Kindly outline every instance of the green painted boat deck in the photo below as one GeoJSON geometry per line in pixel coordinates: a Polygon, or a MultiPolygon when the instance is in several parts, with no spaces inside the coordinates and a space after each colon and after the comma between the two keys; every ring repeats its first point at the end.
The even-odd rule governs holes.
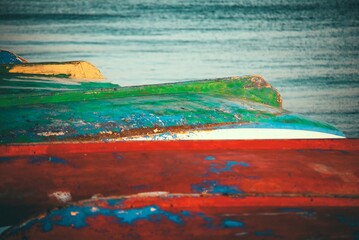
{"type": "Polygon", "coordinates": [[[127,139],[136,136],[147,137],[153,140],[162,135],[169,135],[175,139],[176,134],[196,130],[210,130],[228,128],[267,128],[300,129],[343,135],[336,128],[324,123],[310,120],[290,113],[281,108],[282,99],[279,93],[262,78],[258,76],[246,76],[198,81],[128,87],[120,87],[111,83],[97,82],[82,82],[74,84],[66,84],[50,82],[30,82],[3,80],[10,84],[8,88],[3,87],[1,91],[10,90],[7,94],[2,93],[0,97],[0,110],[3,117],[0,121],[0,143],[19,143],[61,141],[103,141],[127,139]],[[56,87],[49,88],[51,84],[56,87]],[[25,85],[32,90],[23,87],[25,85]]]}

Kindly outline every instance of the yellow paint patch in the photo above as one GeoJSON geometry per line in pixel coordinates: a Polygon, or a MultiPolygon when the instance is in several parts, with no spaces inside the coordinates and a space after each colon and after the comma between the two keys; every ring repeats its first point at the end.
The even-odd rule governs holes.
{"type": "Polygon", "coordinates": [[[43,63],[26,63],[22,64],[10,65],[7,70],[8,73],[21,74],[50,75],[48,76],[61,75],[72,79],[85,80],[100,80],[105,79],[101,73],[95,66],[88,62],[82,61],[74,61],[70,62],[65,62],[43,63]]]}

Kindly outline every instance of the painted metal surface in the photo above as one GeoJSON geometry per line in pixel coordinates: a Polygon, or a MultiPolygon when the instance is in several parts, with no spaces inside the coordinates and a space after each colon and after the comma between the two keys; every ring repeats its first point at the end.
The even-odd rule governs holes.
{"type": "Polygon", "coordinates": [[[55,62],[46,62],[30,63],[21,57],[11,52],[4,50],[0,50],[0,76],[5,77],[24,77],[31,78],[44,77],[51,78],[55,77],[60,78],[67,78],[72,79],[76,81],[97,80],[101,80],[105,79],[101,73],[95,66],[88,62],[84,61],[55,62]]]}
{"type": "Polygon", "coordinates": [[[0,64],[18,64],[27,63],[27,61],[21,57],[11,52],[5,50],[1,50],[0,48],[0,64]]]}
{"type": "MultiPolygon", "coordinates": [[[[275,199],[290,198],[324,198],[323,207],[332,200],[339,204],[348,200],[357,206],[359,193],[359,140],[342,139],[344,140],[278,140],[202,141],[125,142],[107,143],[69,143],[22,145],[0,145],[0,174],[3,179],[0,183],[0,225],[8,225],[17,223],[27,217],[67,203],[89,198],[97,194],[105,196],[137,194],[143,192],[163,191],[172,193],[193,194],[211,194],[228,195],[247,198],[261,196],[275,199]]],[[[274,199],[267,203],[275,203],[274,199]]]]}
{"type": "Polygon", "coordinates": [[[58,209],[32,219],[17,227],[10,229],[3,235],[3,239],[61,239],[65,238],[76,239],[235,239],[239,238],[250,239],[265,239],[269,238],[294,239],[357,239],[359,232],[359,214],[358,201],[343,200],[344,205],[337,205],[335,199],[320,199],[300,198],[278,199],[269,197],[265,199],[256,197],[244,198],[225,196],[179,194],[175,195],[162,194],[158,196],[145,196],[141,195],[124,197],[101,198],[89,200],[58,209]]]}
{"type": "Polygon", "coordinates": [[[69,62],[47,62],[39,63],[3,64],[0,65],[0,74],[9,75],[33,77],[39,76],[48,77],[68,78],[82,81],[89,80],[101,80],[105,79],[101,73],[95,66],[88,62],[84,61],[71,61],[69,62]]]}
{"type": "MultiPolygon", "coordinates": [[[[233,139],[256,138],[275,138],[256,129],[274,129],[285,130],[290,133],[281,138],[331,138],[344,136],[340,131],[326,123],[310,120],[304,117],[290,113],[277,106],[281,105],[281,98],[278,92],[269,85],[260,77],[231,78],[159,85],[77,91],[59,91],[47,93],[12,94],[4,95],[0,98],[0,113],[8,118],[0,118],[0,143],[80,141],[156,140],[185,139],[233,139]],[[323,136],[317,135],[321,132],[323,136]],[[302,135],[297,135],[301,131],[302,135]]],[[[281,133],[272,133],[277,137],[281,133]]]]}

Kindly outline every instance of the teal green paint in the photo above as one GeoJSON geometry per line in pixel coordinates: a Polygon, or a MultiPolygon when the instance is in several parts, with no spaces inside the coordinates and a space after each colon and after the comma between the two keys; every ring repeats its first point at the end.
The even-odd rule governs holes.
{"type": "Polygon", "coordinates": [[[87,91],[97,89],[112,89],[119,88],[118,85],[107,82],[74,82],[58,79],[58,81],[50,80],[46,80],[42,77],[34,77],[28,78],[21,77],[15,78],[11,77],[11,78],[4,76],[0,74],[0,99],[6,99],[11,98],[15,99],[20,96],[24,95],[25,96],[33,94],[39,95],[43,95],[50,94],[54,92],[71,91],[87,91]]]}
{"type": "Polygon", "coordinates": [[[113,138],[119,137],[126,131],[140,129],[148,129],[174,127],[187,127],[187,129],[214,129],[224,127],[228,128],[249,127],[301,128],[306,129],[315,128],[324,131],[337,129],[322,123],[308,120],[300,116],[292,115],[282,109],[243,100],[228,98],[218,98],[200,94],[174,94],[170,95],[160,95],[111,99],[90,101],[65,102],[53,104],[48,104],[25,105],[13,107],[4,107],[0,109],[1,114],[7,118],[0,118],[0,143],[38,142],[49,141],[70,141],[77,138],[85,137],[89,140],[103,140],[96,137],[105,132],[118,133],[113,138]],[[48,132],[63,134],[56,136],[43,136],[48,132]]]}
{"type": "Polygon", "coordinates": [[[3,78],[0,82],[12,85],[37,89],[38,93],[34,92],[27,93],[23,90],[9,94],[0,94],[0,114],[7,117],[0,118],[0,143],[13,143],[36,142],[85,140],[105,141],[109,139],[135,135],[126,135],[133,130],[140,131],[140,136],[156,139],[152,129],[162,129],[159,134],[175,138],[177,133],[165,128],[178,127],[188,130],[203,130],[227,128],[286,128],[326,132],[341,135],[337,129],[325,123],[309,120],[301,116],[294,115],[276,106],[280,102],[272,102],[280,98],[279,94],[272,88],[259,87],[251,81],[252,77],[243,77],[168,84],[130,87],[122,88],[111,83],[101,82],[60,83],[48,80],[14,81],[3,78]],[[55,91],[44,91],[38,89],[51,87],[55,91]],[[272,101],[271,104],[261,104],[265,100],[272,101]],[[261,95],[262,91],[269,91],[269,95],[261,95]]]}
{"type": "Polygon", "coordinates": [[[56,103],[78,101],[85,101],[107,99],[115,99],[129,97],[139,97],[151,95],[180,94],[204,94],[213,96],[228,97],[232,97],[249,100],[277,107],[280,106],[280,95],[274,88],[259,86],[258,83],[251,81],[254,77],[248,76],[246,77],[226,78],[211,80],[197,81],[176,83],[156,85],[148,85],[140,86],[104,89],[77,91],[56,92],[37,94],[36,93],[30,94],[7,95],[0,98],[0,107],[6,107],[23,105],[38,104],[56,103]]]}

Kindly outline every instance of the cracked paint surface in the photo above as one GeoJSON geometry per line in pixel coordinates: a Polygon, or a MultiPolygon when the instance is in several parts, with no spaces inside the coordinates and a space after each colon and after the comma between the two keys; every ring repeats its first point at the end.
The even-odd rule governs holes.
{"type": "Polygon", "coordinates": [[[51,211],[47,213],[31,219],[19,226],[9,229],[1,236],[5,239],[23,239],[54,238],[65,235],[70,238],[81,239],[87,239],[96,237],[96,239],[107,239],[112,236],[118,236],[122,239],[132,239],[135,233],[137,238],[160,239],[185,239],[194,237],[204,239],[214,238],[227,239],[243,236],[250,238],[276,238],[293,239],[312,238],[319,235],[326,239],[341,234],[350,238],[357,236],[359,226],[357,217],[358,209],[354,207],[348,208],[338,207],[315,207],[297,208],[293,207],[281,208],[273,206],[257,206],[247,207],[235,202],[244,200],[241,198],[208,196],[204,198],[197,195],[179,194],[175,195],[168,194],[149,197],[134,196],[92,199],[51,211]],[[312,219],[301,215],[303,212],[315,212],[316,216],[312,219]],[[186,204],[189,199],[194,205],[186,204]]]}

